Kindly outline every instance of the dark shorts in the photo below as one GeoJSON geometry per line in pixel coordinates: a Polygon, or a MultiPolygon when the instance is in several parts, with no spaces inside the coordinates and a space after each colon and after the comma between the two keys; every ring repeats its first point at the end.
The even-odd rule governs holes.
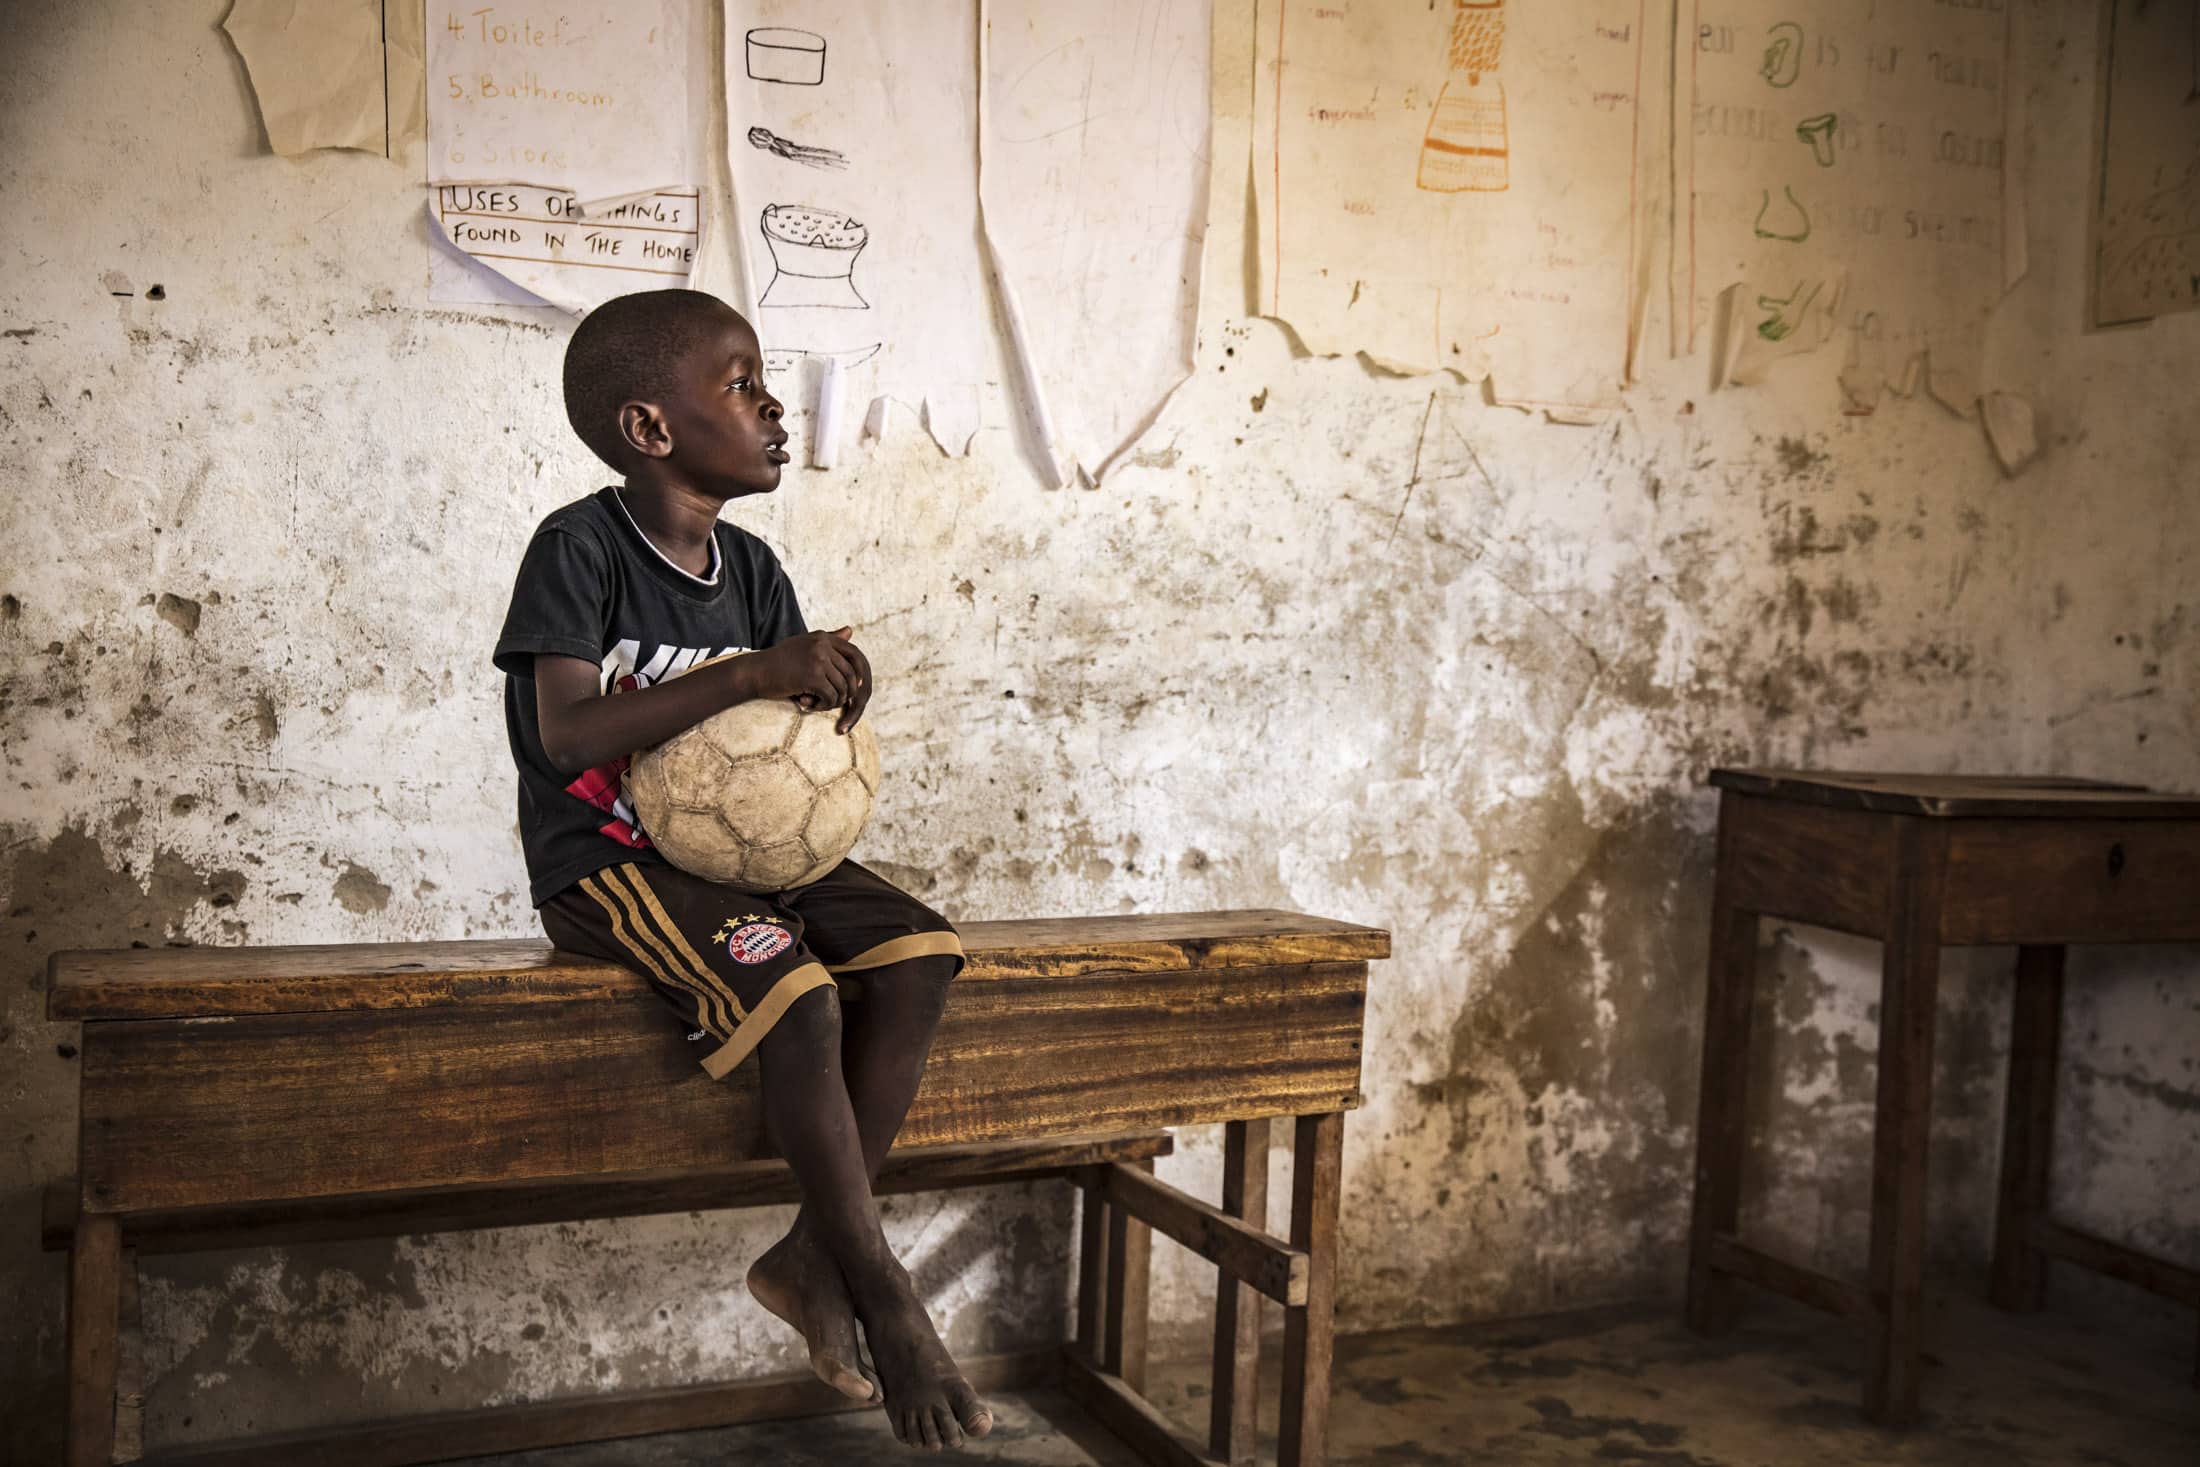
{"type": "Polygon", "coordinates": [[[946,919],[858,863],[845,861],[813,884],[768,896],[746,894],[665,865],[626,863],[602,869],[553,896],[539,911],[546,931],[556,947],[629,967],[644,976],[678,1013],[696,1041],[713,1040],[701,1065],[712,1078],[721,1078],[744,1059],[797,998],[845,973],[874,969],[922,956],[952,956],[958,973],[963,962],[960,940],[946,919]]]}

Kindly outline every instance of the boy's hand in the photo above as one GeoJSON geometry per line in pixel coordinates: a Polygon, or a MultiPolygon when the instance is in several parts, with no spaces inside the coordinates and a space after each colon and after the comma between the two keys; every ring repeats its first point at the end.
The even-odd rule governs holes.
{"type": "Polygon", "coordinates": [[[860,720],[873,688],[868,660],[852,641],[852,626],[829,632],[812,632],[784,640],[766,651],[751,654],[749,672],[756,697],[788,697],[806,710],[838,706],[846,710],[835,728],[844,735],[860,720]]]}

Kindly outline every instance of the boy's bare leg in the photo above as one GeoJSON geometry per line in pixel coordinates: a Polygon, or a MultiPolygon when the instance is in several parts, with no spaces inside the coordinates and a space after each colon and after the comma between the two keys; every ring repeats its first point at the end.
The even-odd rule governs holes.
{"type": "Polygon", "coordinates": [[[758,1046],[766,1121],[802,1192],[807,1232],[837,1266],[878,1368],[890,1422],[898,1438],[911,1446],[959,1446],[966,1432],[979,1435],[990,1428],[992,1417],[950,1358],[905,1271],[887,1245],[869,1189],[869,1169],[841,1061],[842,1034],[838,996],[831,988],[819,988],[800,997],[758,1046]]]}
{"type": "MultiPolygon", "coordinates": [[[[917,1089],[955,967],[951,958],[933,956],[889,966],[867,975],[866,998],[843,1013],[842,1068],[861,1141],[867,1178],[875,1179],[917,1089]]],[[[811,1226],[809,1209],[805,1206],[784,1238],[759,1258],[747,1276],[753,1297],[805,1335],[818,1376],[858,1400],[870,1390],[856,1345],[856,1324],[847,1286],[811,1226]]],[[[972,1431],[978,1436],[990,1427],[989,1420],[972,1431]]]]}

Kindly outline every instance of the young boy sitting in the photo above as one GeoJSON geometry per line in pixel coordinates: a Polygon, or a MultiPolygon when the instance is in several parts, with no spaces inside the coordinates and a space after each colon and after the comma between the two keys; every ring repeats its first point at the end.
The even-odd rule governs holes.
{"type": "Polygon", "coordinates": [[[522,562],[494,661],[507,676],[506,722],[519,777],[519,825],[535,904],[554,943],[641,972],[707,1048],[702,1067],[717,1079],[754,1051],[770,1136],[796,1176],[804,1203],[789,1233],[753,1264],[747,1280],[756,1300],[804,1334],[816,1374],[856,1400],[882,1395],[896,1436],[911,1447],[955,1446],[990,1429],[993,1417],[958,1371],[885,1239],[870,1187],[915,1093],[949,983],[963,964],[960,940],[942,917],[851,860],[811,885],[762,898],[678,871],[654,851],[619,791],[627,758],[734,704],[767,697],[841,710],[840,731],[854,727],[874,690],[871,669],[847,629],[810,633],[775,555],[755,537],[717,518],[727,501],[775,489],[788,458],[781,405],[766,388],[758,337],[739,314],[706,293],[664,289],[612,299],[580,322],[564,358],[564,397],[574,431],[626,481],[556,510],[536,530],[522,562]],[[831,975],[861,969],[864,997],[843,1011],[831,975]],[[859,1321],[877,1374],[868,1375],[857,1345],[859,1321]]]}

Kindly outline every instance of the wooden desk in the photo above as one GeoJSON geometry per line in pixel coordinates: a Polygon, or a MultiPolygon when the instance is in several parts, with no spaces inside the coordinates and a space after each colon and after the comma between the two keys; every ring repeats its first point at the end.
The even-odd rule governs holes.
{"type": "Polygon", "coordinates": [[[2006,1309],[2038,1308],[2049,1256],[2092,1266],[2200,1309],[2200,1274],[2056,1224],[2049,1215],[2049,1165],[2065,944],[2200,940],[2200,799],[2075,780],[1742,770],[1713,771],[1721,795],[1687,1305],[1690,1327],[1711,1334],[1731,1324],[1737,1278],[1864,1321],[1871,1349],[1862,1395],[1867,1416],[1889,1424],[1912,1419],[1918,1406],[1927,1165],[1938,957],[1942,945],[2017,944],[2015,1011],[1993,1273],[1993,1300],[2006,1309]],[[1862,1287],[1778,1259],[1737,1237],[1750,1029],[1760,917],[1782,918],[1875,938],[1884,943],[1868,1276],[1862,1287]]]}
{"type": "MultiPolygon", "coordinates": [[[[789,1179],[766,1154],[753,1064],[712,1083],[644,980],[622,968],[556,953],[540,940],[332,947],[163,949],[55,955],[48,1015],[83,1021],[79,1178],[49,1212],[70,1249],[70,1463],[105,1464],[112,1454],[118,1317],[130,1247],[235,1246],[287,1236],[371,1235],[784,1200],[789,1179]]],[[[1357,1105],[1368,960],[1389,955],[1387,932],[1295,914],[1264,911],[967,924],[968,969],[953,986],[923,1082],[883,1180],[891,1187],[1066,1175],[1085,1192],[1075,1343],[972,1373],[984,1388],[1053,1377],[1151,1462],[1250,1463],[1258,1341],[1254,1291],[1286,1306],[1279,1460],[1290,1467],[1321,1462],[1327,1410],[1343,1111],[1357,1105]],[[1148,1228],[1159,1228],[1220,1268],[1213,1414],[1207,1443],[1186,1439],[1144,1400],[1148,1228]],[[1226,1125],[1225,1193],[1219,1209],[1152,1178],[1155,1129],[1217,1121],[1226,1125]],[[1291,1239],[1264,1231],[1269,1118],[1294,1118],[1291,1239]]],[[[145,1459],[394,1464],[848,1406],[812,1381],[794,1380],[639,1393],[387,1423],[145,1459]]]]}

